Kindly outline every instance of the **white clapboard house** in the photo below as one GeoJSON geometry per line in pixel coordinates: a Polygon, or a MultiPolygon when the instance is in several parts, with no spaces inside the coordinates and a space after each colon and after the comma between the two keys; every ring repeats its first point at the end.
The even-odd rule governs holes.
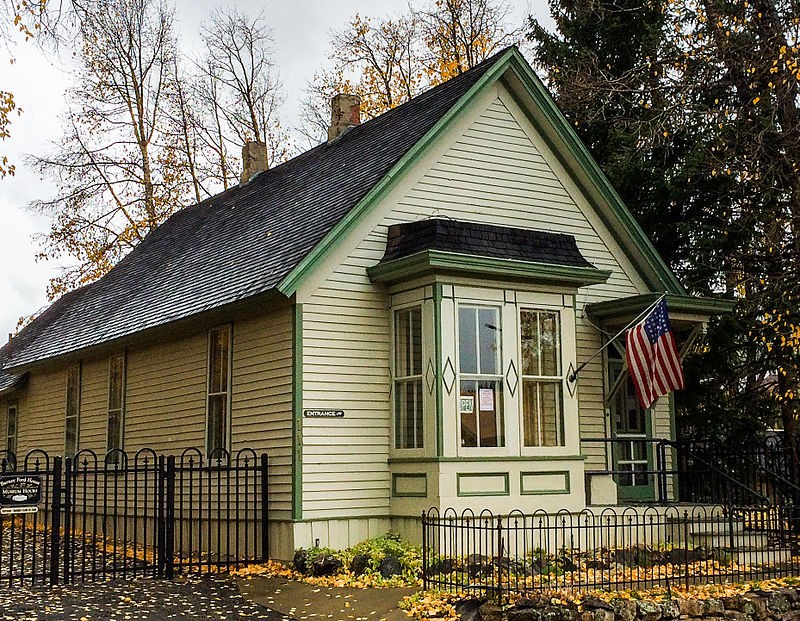
{"type": "Polygon", "coordinates": [[[259,170],[265,147],[247,144],[241,185],[175,213],[102,279],[63,296],[0,350],[0,423],[8,448],[21,455],[34,448],[68,456],[80,449],[178,452],[187,447],[266,450],[271,458],[270,500],[277,557],[316,541],[340,547],[392,529],[411,532],[425,507],[566,510],[654,497],[653,478],[636,472],[652,468],[652,451],[611,450],[608,438],[675,437],[672,399],[663,397],[651,411],[640,411],[616,345],[592,360],[572,383],[567,376],[605,343],[605,335],[626,324],[665,291],[678,341],[685,344],[711,316],[729,307],[724,302],[687,296],[516,48],[509,48],[461,75],[368,122],[359,124],[358,99],[345,95],[334,98],[330,140],[272,169],[259,170]]]}

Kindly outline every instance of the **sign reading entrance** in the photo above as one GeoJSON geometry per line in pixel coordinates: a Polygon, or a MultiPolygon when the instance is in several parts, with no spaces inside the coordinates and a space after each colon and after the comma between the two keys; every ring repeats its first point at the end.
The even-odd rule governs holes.
{"type": "Polygon", "coordinates": [[[340,418],[345,416],[345,412],[342,410],[314,410],[308,409],[304,411],[304,417],[311,418],[340,418]]]}
{"type": "Polygon", "coordinates": [[[38,505],[41,501],[42,493],[42,477],[33,475],[9,475],[0,475],[0,514],[6,515],[38,512],[38,505]]]}

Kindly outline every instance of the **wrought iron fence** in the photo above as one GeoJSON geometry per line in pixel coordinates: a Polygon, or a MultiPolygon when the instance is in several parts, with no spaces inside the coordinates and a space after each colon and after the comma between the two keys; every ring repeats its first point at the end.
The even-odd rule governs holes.
{"type": "Polygon", "coordinates": [[[792,510],[778,507],[730,508],[700,506],[688,509],[674,507],[607,509],[597,513],[591,511],[524,514],[520,511],[498,517],[485,510],[480,513],[430,510],[422,515],[424,587],[456,591],[474,591],[499,598],[508,593],[527,593],[565,589],[571,591],[669,588],[697,583],[739,582],[797,574],[800,569],[800,517],[792,510]]]}
{"type": "Polygon", "coordinates": [[[188,570],[209,572],[266,560],[269,552],[268,457],[246,448],[231,454],[219,450],[208,460],[196,449],[185,450],[180,456],[160,455],[148,448],[130,454],[115,450],[102,457],[87,449],[70,458],[52,457],[43,451],[32,451],[20,460],[8,453],[0,453],[0,478],[27,476],[41,479],[41,500],[32,513],[0,515],[0,581],[11,585],[22,582],[57,584],[139,573],[171,578],[175,571],[188,570]]]}

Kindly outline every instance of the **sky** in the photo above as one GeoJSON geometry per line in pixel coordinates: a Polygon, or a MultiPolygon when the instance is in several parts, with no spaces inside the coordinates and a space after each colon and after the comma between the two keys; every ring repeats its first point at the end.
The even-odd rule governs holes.
{"type": "MultiPolygon", "coordinates": [[[[52,196],[54,189],[24,165],[24,154],[45,154],[60,135],[59,117],[65,109],[65,91],[72,82],[69,72],[69,51],[63,50],[61,56],[45,55],[31,43],[20,43],[9,50],[15,61],[8,64],[8,51],[0,50],[0,90],[11,91],[23,113],[13,119],[10,138],[0,144],[0,153],[8,156],[17,166],[16,176],[0,180],[0,344],[4,343],[6,334],[14,332],[19,318],[36,312],[47,305],[46,290],[49,279],[58,272],[59,263],[55,261],[37,261],[37,236],[48,231],[48,218],[25,209],[31,201],[52,196]]],[[[342,29],[354,14],[375,17],[390,17],[405,11],[406,0],[279,0],[240,0],[236,6],[255,16],[261,11],[273,31],[275,59],[283,84],[285,100],[280,116],[290,125],[297,122],[296,114],[305,86],[316,71],[325,65],[331,31],[342,29]]],[[[177,22],[184,49],[193,50],[197,45],[199,26],[212,9],[226,5],[210,0],[176,0],[177,22]]],[[[546,0],[512,0],[512,26],[520,25],[529,13],[546,24],[550,23],[546,0]]]]}

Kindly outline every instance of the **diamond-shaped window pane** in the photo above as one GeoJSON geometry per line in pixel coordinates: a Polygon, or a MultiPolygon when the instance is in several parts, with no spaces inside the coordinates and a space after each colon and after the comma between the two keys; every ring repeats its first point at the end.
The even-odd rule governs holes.
{"type": "Polygon", "coordinates": [[[426,379],[426,383],[428,388],[429,394],[432,394],[435,386],[435,371],[432,360],[429,359],[425,377],[426,379]]]}
{"type": "Polygon", "coordinates": [[[448,357],[444,366],[442,377],[445,389],[446,389],[448,394],[451,394],[455,383],[456,376],[452,362],[450,358],[448,357]]]}
{"type": "Polygon", "coordinates": [[[519,378],[518,373],[515,367],[513,359],[510,363],[505,377],[510,394],[513,397],[518,386],[518,382],[519,378]]]}

